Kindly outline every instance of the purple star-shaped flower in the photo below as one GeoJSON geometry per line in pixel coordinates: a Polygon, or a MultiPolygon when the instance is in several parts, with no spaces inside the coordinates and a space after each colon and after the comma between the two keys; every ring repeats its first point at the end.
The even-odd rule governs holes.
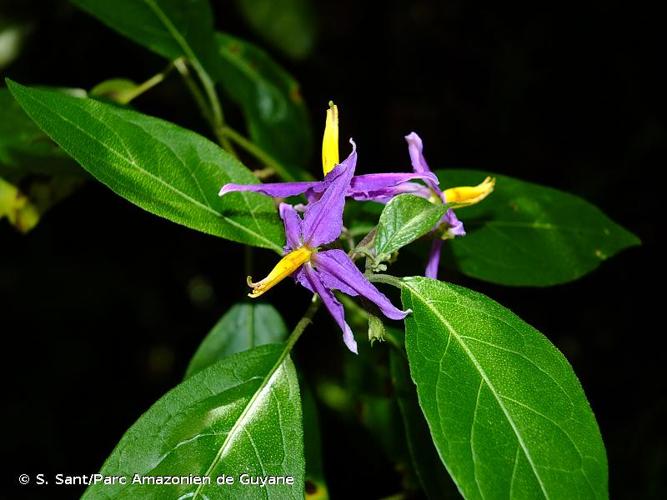
{"type": "Polygon", "coordinates": [[[319,249],[324,245],[333,242],[340,236],[343,226],[343,212],[346,194],[353,176],[356,163],[356,150],[349,157],[335,167],[318,186],[325,185],[318,199],[307,204],[302,217],[290,204],[280,203],[279,212],[284,224],[286,236],[285,255],[266,278],[256,283],[248,279],[248,283],[253,290],[250,296],[257,297],[291,274],[302,286],[319,295],[323,303],[343,332],[343,339],[346,345],[352,352],[357,353],[357,345],[350,328],[345,320],[343,307],[332,291],[337,290],[351,296],[362,296],[374,303],[386,317],[396,320],[403,319],[410,311],[402,311],[391,304],[388,298],[369,282],[344,251],[337,249],[319,249]]]}

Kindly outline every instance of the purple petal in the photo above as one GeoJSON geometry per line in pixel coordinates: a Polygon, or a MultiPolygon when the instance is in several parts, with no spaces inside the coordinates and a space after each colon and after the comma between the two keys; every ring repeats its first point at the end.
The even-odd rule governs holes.
{"type": "Polygon", "coordinates": [[[392,187],[388,187],[374,191],[365,192],[361,191],[355,192],[348,192],[348,196],[358,201],[372,201],[380,203],[386,203],[392,199],[392,198],[401,194],[412,194],[428,199],[433,195],[433,191],[424,185],[412,182],[406,182],[392,187]]]}
{"type": "Polygon", "coordinates": [[[446,230],[449,237],[453,238],[457,236],[465,236],[466,232],[462,222],[458,218],[452,209],[449,209],[445,214],[441,220],[448,226],[446,230]]]}
{"type": "Polygon", "coordinates": [[[375,191],[405,183],[409,181],[417,179],[428,180],[437,184],[439,179],[431,172],[413,172],[411,173],[382,173],[359,175],[352,177],[350,188],[351,192],[362,192],[375,191]]]}
{"type": "Polygon", "coordinates": [[[286,237],[286,246],[285,251],[287,252],[302,246],[301,236],[302,238],[302,221],[298,214],[292,205],[285,203],[280,203],[279,208],[279,213],[284,225],[286,237]]]}
{"type": "Polygon", "coordinates": [[[439,264],[443,240],[436,236],[433,240],[432,246],[430,252],[428,261],[425,272],[425,276],[428,278],[437,279],[438,273],[439,264]]]}
{"type": "Polygon", "coordinates": [[[320,183],[316,181],[310,182],[294,182],[255,184],[234,184],[230,183],[223,186],[219,193],[219,197],[231,192],[255,192],[263,194],[267,196],[278,198],[283,198],[302,194],[307,191],[316,187],[320,183]]]}
{"type": "MultiPolygon", "coordinates": [[[[420,173],[427,173],[431,171],[423,155],[423,144],[421,138],[414,132],[409,133],[405,138],[407,142],[412,165],[414,171],[420,173]]],[[[441,195],[441,191],[436,183],[431,182],[427,180],[427,184],[437,193],[441,195]]]]}
{"type": "Polygon", "coordinates": [[[319,295],[323,303],[343,332],[343,340],[349,350],[356,354],[358,354],[357,345],[352,332],[344,317],[344,309],[341,303],[337,300],[333,294],[323,283],[318,272],[309,264],[302,266],[302,271],[298,273],[298,279],[306,288],[319,295]]]}
{"type": "Polygon", "coordinates": [[[345,198],[356,164],[356,147],[352,141],[353,150],[346,160],[337,165],[326,177],[324,182],[328,183],[326,189],[322,194],[319,200],[308,204],[305,211],[303,223],[303,238],[305,243],[312,247],[317,247],[335,240],[341,234],[343,223],[343,211],[345,203],[345,198]]]}
{"type": "MultiPolygon", "coordinates": [[[[319,252],[311,258],[321,276],[329,275],[327,282],[332,279],[343,284],[348,288],[354,290],[357,294],[366,298],[375,303],[387,318],[398,320],[403,318],[409,313],[400,310],[391,304],[388,298],[383,294],[372,284],[367,280],[344,251],[335,249],[319,252]]],[[[346,292],[341,287],[340,290],[346,292]]]]}

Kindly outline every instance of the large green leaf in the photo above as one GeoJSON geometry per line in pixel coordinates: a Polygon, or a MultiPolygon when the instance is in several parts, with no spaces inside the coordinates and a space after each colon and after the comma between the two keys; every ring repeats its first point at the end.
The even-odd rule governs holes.
{"type": "Polygon", "coordinates": [[[28,174],[42,174],[49,175],[77,173],[79,170],[71,158],[49,139],[21,108],[9,91],[3,88],[0,92],[0,175],[9,180],[16,181],[28,174]]]}
{"type": "Polygon", "coordinates": [[[403,279],[402,298],[404,306],[414,312],[406,318],[406,347],[412,377],[416,384],[420,403],[439,454],[465,498],[526,498],[583,499],[607,497],[607,466],[605,450],[595,418],[572,368],[558,350],[541,334],[505,308],[482,295],[463,288],[420,277],[403,279]]]}
{"type": "Polygon", "coordinates": [[[209,69],[214,58],[213,27],[213,18],[208,0],[116,0],[112,1],[86,0],[70,0],[76,5],[120,33],[139,44],[170,60],[185,57],[190,60],[198,71],[205,69],[210,73],[209,69]]]}
{"type": "Polygon", "coordinates": [[[419,406],[415,387],[410,377],[408,364],[404,356],[399,355],[395,350],[390,350],[390,365],[391,377],[404,425],[406,439],[410,456],[413,466],[422,488],[428,497],[434,500],[455,499],[460,497],[453,483],[441,461],[433,442],[428,426],[419,406]]]}
{"type": "Polygon", "coordinates": [[[223,88],[241,108],[244,114],[251,139],[284,165],[291,178],[304,178],[304,173],[297,167],[305,165],[310,158],[312,150],[313,135],[307,109],[301,96],[298,83],[266,53],[254,45],[224,33],[217,33],[216,40],[219,55],[218,64],[218,79],[223,88]]]}
{"type": "Polygon", "coordinates": [[[379,259],[390,256],[394,252],[430,231],[445,213],[447,208],[443,204],[436,205],[431,203],[427,200],[410,194],[403,194],[394,198],[386,205],[380,217],[374,242],[375,252],[379,259]]]}
{"type": "Polygon", "coordinates": [[[258,35],[290,57],[296,59],[302,59],[308,56],[313,49],[317,28],[316,15],[311,0],[235,0],[241,12],[249,24],[258,35]]]}
{"type": "Polygon", "coordinates": [[[188,378],[199,371],[232,354],[248,350],[257,346],[272,343],[278,343],[284,341],[288,333],[287,329],[281,316],[271,305],[260,303],[241,303],[233,306],[219,321],[208,334],[192,358],[188,367],[185,378],[188,378]]]}
{"type": "Polygon", "coordinates": [[[224,183],[255,183],[255,177],[233,157],[203,137],[165,121],[90,99],[79,99],[53,92],[33,89],[9,81],[10,89],[21,106],[42,129],[91,174],[118,194],[150,212],[191,228],[239,242],[281,251],[282,229],[272,201],[262,196],[249,193],[235,193],[221,198],[216,193],[224,183]]]}
{"type": "Polygon", "coordinates": [[[445,170],[437,172],[443,187],[477,184],[489,174],[497,178],[495,191],[481,203],[456,211],[468,231],[467,236],[452,241],[451,245],[458,267],[467,275],[500,284],[524,286],[546,286],[574,280],[593,270],[603,261],[624,249],[641,243],[638,238],[611,220],[596,207],[577,196],[550,188],[500,175],[470,170],[445,170]]]}
{"type": "Polygon", "coordinates": [[[146,498],[150,499],[177,498],[247,498],[304,499],[304,473],[303,440],[299,387],[294,368],[282,345],[265,345],[228,357],[191,377],[169,392],[148,410],[125,434],[100,471],[101,475],[127,477],[127,484],[105,485],[100,483],[89,487],[83,498],[146,498]],[[211,485],[145,485],[132,483],[133,477],[158,476],[189,476],[211,477],[211,485]],[[240,484],[243,473],[253,476],[288,476],[293,477],[294,485],[252,486],[240,484]],[[223,475],[234,477],[234,484],[217,485],[215,480],[223,475]]]}

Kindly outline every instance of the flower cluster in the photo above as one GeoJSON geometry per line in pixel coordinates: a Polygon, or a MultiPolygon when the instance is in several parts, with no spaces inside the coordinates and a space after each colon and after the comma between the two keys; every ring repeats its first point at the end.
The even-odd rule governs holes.
{"type": "MultiPolygon", "coordinates": [[[[225,184],[220,191],[220,197],[230,192],[251,191],[280,199],[303,194],[309,203],[299,209],[286,203],[280,203],[279,212],[284,224],[286,239],[283,257],[265,278],[255,283],[248,276],[248,284],[253,291],[248,295],[255,299],[289,276],[293,276],[298,283],[319,296],[343,332],[343,341],[352,352],[357,353],[357,345],[351,330],[345,320],[343,307],[332,291],[338,291],[351,296],[362,296],[375,304],[386,317],[396,320],[403,319],[410,311],[401,311],[364,276],[345,252],[339,249],[325,247],[339,238],[343,229],[343,214],[346,198],[385,203],[399,194],[410,193],[423,197],[434,203],[446,203],[456,207],[464,206],[479,202],[493,190],[494,180],[488,178],[478,186],[454,188],[442,191],[437,178],[430,170],[423,156],[421,139],[413,132],[406,137],[413,169],[407,173],[385,173],[354,175],[357,161],[356,145],[351,139],[352,151],[344,161],[339,162],[338,127],[338,109],[331,102],[327,114],[322,149],[322,161],[324,177],[321,181],[254,184],[225,184]]],[[[450,208],[433,230],[434,241],[425,276],[436,278],[440,252],[443,239],[466,235],[463,226],[450,208]]]]}

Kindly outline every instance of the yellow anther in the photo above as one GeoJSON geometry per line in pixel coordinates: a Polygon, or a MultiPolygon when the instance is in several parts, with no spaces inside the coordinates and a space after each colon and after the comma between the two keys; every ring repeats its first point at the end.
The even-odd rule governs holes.
{"type": "Polygon", "coordinates": [[[294,273],[297,269],[310,260],[313,250],[306,246],[303,246],[287,254],[279,261],[266,278],[256,283],[252,283],[252,278],[248,275],[247,280],[248,286],[252,288],[252,292],[247,295],[251,298],[256,298],[263,294],[284,279],[294,273]]]}
{"type": "Polygon", "coordinates": [[[495,184],[495,178],[487,177],[483,182],[476,186],[466,186],[456,187],[445,190],[444,195],[447,204],[453,205],[453,208],[469,206],[478,203],[488,196],[493,191],[495,184]]]}
{"type": "Polygon", "coordinates": [[[337,106],[330,100],[329,107],[326,113],[326,122],[322,146],[322,162],[324,175],[328,174],[339,162],[339,139],[338,116],[337,106]]]}

